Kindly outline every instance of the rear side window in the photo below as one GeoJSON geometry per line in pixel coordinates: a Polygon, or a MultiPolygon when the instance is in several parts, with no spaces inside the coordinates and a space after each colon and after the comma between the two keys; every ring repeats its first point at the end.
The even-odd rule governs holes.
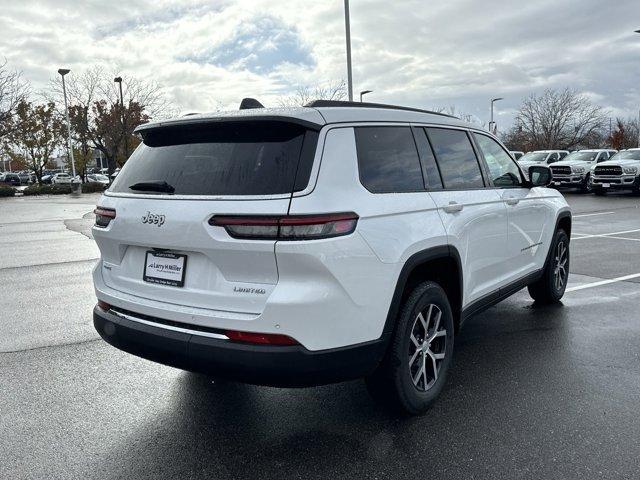
{"type": "Polygon", "coordinates": [[[422,174],[416,147],[410,127],[355,127],[355,134],[360,180],[364,187],[374,193],[407,192],[424,190],[424,186],[422,174]]]}
{"type": "Polygon", "coordinates": [[[427,132],[433,148],[445,188],[450,189],[457,189],[480,188],[484,186],[481,170],[474,151],[466,132],[461,130],[454,130],[438,128],[428,128],[427,132]]]}
{"type": "Polygon", "coordinates": [[[308,183],[317,141],[317,133],[296,124],[281,122],[257,121],[253,122],[231,122],[165,127],[143,132],[143,142],[127,162],[111,186],[110,192],[139,193],[150,194],[163,192],[154,191],[154,185],[162,185],[164,191],[167,183],[176,195],[263,195],[286,194],[304,189],[308,183]]]}

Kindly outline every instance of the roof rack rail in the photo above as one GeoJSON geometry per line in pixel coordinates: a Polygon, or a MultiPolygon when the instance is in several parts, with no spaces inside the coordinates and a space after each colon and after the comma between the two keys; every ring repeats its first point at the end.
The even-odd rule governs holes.
{"type": "Polygon", "coordinates": [[[421,109],[411,107],[399,106],[395,105],[363,102],[328,100],[315,100],[304,105],[305,107],[316,108],[339,107],[373,108],[378,108],[400,110],[417,112],[443,116],[458,119],[458,117],[444,113],[421,109]]]}

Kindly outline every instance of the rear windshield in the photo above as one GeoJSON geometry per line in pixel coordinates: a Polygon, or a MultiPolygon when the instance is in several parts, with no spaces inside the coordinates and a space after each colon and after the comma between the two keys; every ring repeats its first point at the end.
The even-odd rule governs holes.
{"type": "Polygon", "coordinates": [[[317,140],[317,132],[296,124],[281,122],[255,122],[217,123],[164,127],[143,132],[143,142],[126,163],[110,188],[110,192],[145,194],[172,193],[177,195],[260,195],[287,194],[307,188],[317,140]]]}

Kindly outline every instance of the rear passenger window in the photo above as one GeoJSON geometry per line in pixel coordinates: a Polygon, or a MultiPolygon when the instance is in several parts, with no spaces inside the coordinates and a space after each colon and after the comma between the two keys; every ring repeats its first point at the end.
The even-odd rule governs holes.
{"type": "Polygon", "coordinates": [[[474,151],[466,132],[461,130],[453,130],[438,128],[428,128],[427,132],[433,148],[445,188],[452,189],[458,189],[479,188],[484,186],[483,180],[479,165],[474,151]]]}
{"type": "Polygon", "coordinates": [[[374,193],[407,192],[425,190],[418,155],[410,127],[355,127],[355,134],[360,180],[364,187],[374,193]]]}

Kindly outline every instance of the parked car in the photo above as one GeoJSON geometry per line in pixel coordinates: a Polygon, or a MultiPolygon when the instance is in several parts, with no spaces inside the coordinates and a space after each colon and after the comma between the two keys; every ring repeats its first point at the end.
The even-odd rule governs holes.
{"type": "Polygon", "coordinates": [[[51,183],[54,184],[66,184],[68,185],[72,183],[72,176],[67,173],[57,173],[51,177],[51,183]]]}
{"type": "Polygon", "coordinates": [[[27,185],[26,184],[30,183],[30,173],[27,171],[21,171],[16,173],[19,177],[21,182],[21,184],[27,185]]]}
{"type": "Polygon", "coordinates": [[[2,182],[8,184],[12,186],[20,186],[21,182],[20,178],[18,174],[9,172],[4,172],[0,177],[0,182],[2,182]]]}
{"type": "Polygon", "coordinates": [[[524,157],[524,152],[520,151],[510,151],[510,153],[514,159],[519,160],[523,155],[524,157]]]}
{"type": "Polygon", "coordinates": [[[529,152],[521,157],[518,162],[523,169],[526,177],[528,174],[528,167],[535,165],[549,165],[559,161],[569,154],[569,152],[565,150],[540,150],[529,152]]]}
{"type": "Polygon", "coordinates": [[[93,275],[98,304],[94,310],[94,325],[103,339],[117,348],[161,363],[239,381],[264,385],[307,386],[365,377],[371,394],[412,414],[423,413],[441,392],[451,365],[455,337],[464,320],[527,286],[532,297],[541,303],[557,302],[563,295],[568,279],[571,212],[561,193],[547,187],[552,177],[547,165],[533,165],[529,182],[501,142],[484,130],[447,115],[408,108],[352,102],[315,101],[304,107],[289,110],[256,108],[237,114],[200,115],[141,125],[136,130],[143,142],[99,201],[93,235],[102,255],[93,275]]]}
{"type": "Polygon", "coordinates": [[[100,183],[106,185],[110,184],[109,183],[109,179],[106,175],[98,174],[91,174],[86,176],[86,178],[88,182],[93,182],[100,183]]]}
{"type": "Polygon", "coordinates": [[[557,187],[563,187],[580,188],[583,192],[587,192],[591,190],[591,171],[592,167],[599,163],[606,161],[617,152],[616,150],[598,149],[590,149],[572,152],[562,160],[555,163],[550,167],[553,175],[553,185],[557,187]]]}
{"type": "Polygon", "coordinates": [[[631,149],[620,151],[608,160],[594,166],[591,175],[591,184],[593,192],[597,195],[605,195],[608,191],[615,190],[632,190],[635,194],[640,193],[640,147],[631,149]]]}

